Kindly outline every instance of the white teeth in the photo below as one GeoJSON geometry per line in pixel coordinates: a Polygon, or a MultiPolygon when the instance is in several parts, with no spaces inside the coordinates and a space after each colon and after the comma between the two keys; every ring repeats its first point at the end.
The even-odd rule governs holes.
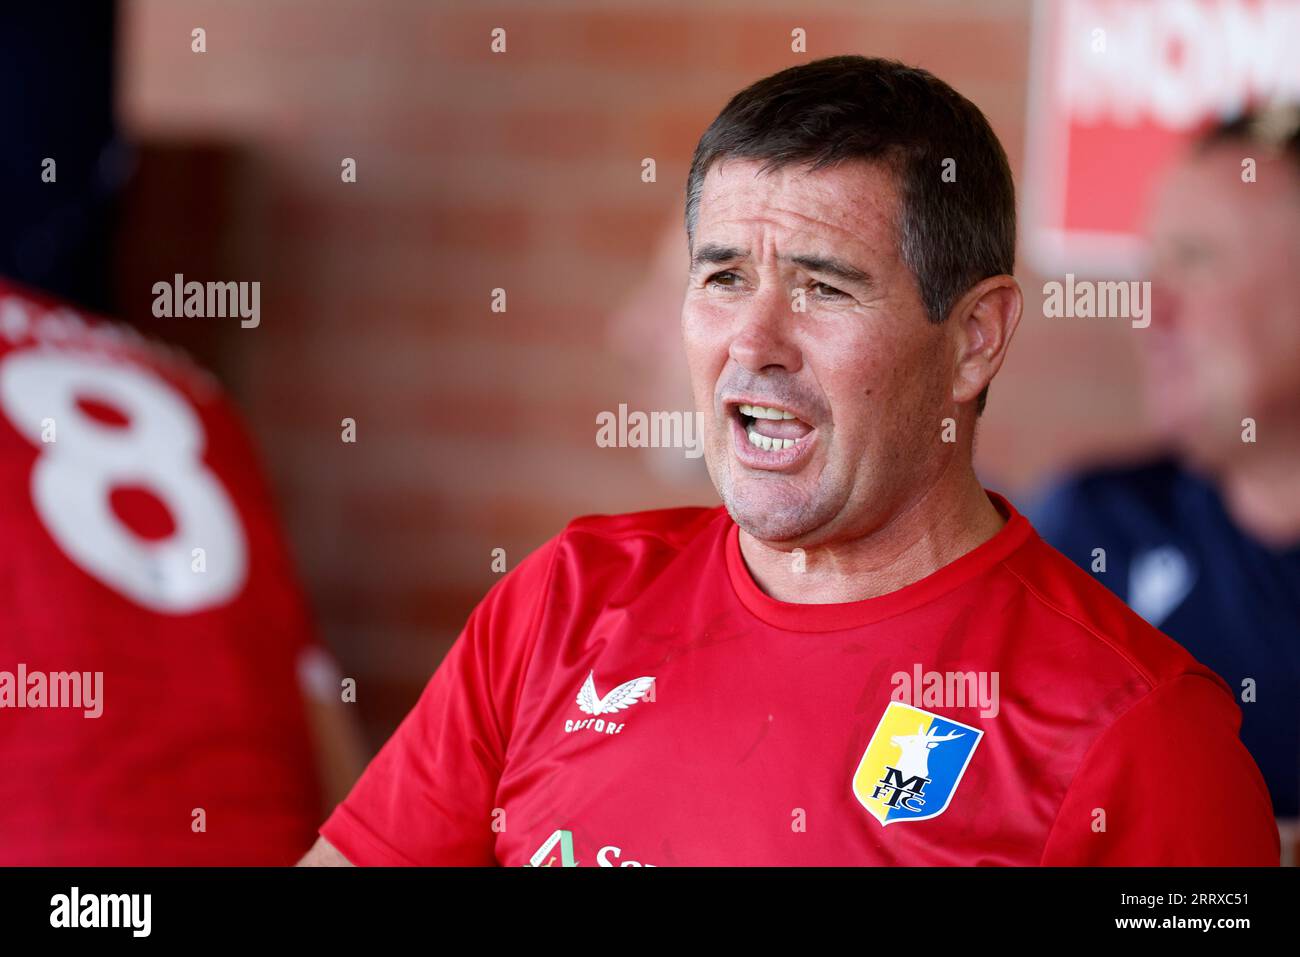
{"type": "Polygon", "coordinates": [[[755,418],[764,418],[776,420],[797,418],[794,413],[776,408],[742,404],[738,410],[743,414],[755,418]]]}
{"type": "MultiPolygon", "coordinates": [[[[752,428],[748,428],[745,433],[751,445],[766,451],[778,451],[790,448],[802,441],[804,437],[794,439],[772,438],[761,434],[752,428]]],[[[794,413],[770,407],[745,404],[740,404],[738,408],[741,414],[755,419],[788,420],[798,418],[794,413]]]]}
{"type": "Polygon", "coordinates": [[[749,441],[752,445],[768,451],[775,451],[789,448],[803,440],[801,439],[790,439],[770,438],[761,434],[750,428],[746,433],[749,441]]]}

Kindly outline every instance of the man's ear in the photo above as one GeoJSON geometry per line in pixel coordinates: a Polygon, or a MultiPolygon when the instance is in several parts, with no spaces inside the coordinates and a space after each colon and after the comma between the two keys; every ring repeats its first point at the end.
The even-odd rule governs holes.
{"type": "Polygon", "coordinates": [[[1023,310],[1023,296],[1015,277],[1004,274],[984,279],[971,288],[955,305],[947,321],[952,324],[956,349],[952,399],[958,403],[974,402],[1001,368],[1010,341],[1020,321],[1023,310]]]}

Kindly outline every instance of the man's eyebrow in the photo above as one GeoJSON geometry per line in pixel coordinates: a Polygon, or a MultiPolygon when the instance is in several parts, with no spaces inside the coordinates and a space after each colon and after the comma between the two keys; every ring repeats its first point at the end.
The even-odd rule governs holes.
{"type": "Polygon", "coordinates": [[[692,273],[704,264],[717,264],[745,258],[748,254],[748,250],[744,250],[737,247],[729,246],[713,243],[707,243],[701,245],[693,254],[690,267],[692,273]]]}
{"type": "MultiPolygon", "coordinates": [[[[786,260],[811,271],[827,274],[847,283],[853,283],[869,286],[873,285],[873,279],[867,272],[845,261],[829,256],[809,254],[781,257],[786,260]]],[[[707,243],[700,246],[693,254],[690,267],[693,274],[701,265],[726,263],[746,258],[749,254],[748,249],[712,243],[707,243]]]]}
{"type": "Polygon", "coordinates": [[[789,261],[810,271],[828,274],[844,282],[872,286],[873,280],[869,274],[856,266],[834,257],[814,255],[798,255],[785,258],[789,261]]]}

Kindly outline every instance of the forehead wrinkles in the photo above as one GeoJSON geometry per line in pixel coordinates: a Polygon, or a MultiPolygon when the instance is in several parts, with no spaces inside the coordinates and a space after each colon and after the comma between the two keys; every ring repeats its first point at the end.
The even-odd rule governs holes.
{"type": "MultiPolygon", "coordinates": [[[[758,226],[764,229],[764,248],[778,237],[766,228],[774,225],[782,238],[793,239],[801,235],[828,237],[843,249],[843,244],[853,244],[880,255],[881,247],[892,253],[896,246],[893,216],[894,190],[888,172],[870,165],[843,166],[810,174],[801,167],[785,167],[755,176],[761,162],[730,160],[714,166],[706,176],[700,204],[700,234],[705,229],[733,225],[758,226]]],[[[709,236],[716,241],[725,237],[709,236]]]]}

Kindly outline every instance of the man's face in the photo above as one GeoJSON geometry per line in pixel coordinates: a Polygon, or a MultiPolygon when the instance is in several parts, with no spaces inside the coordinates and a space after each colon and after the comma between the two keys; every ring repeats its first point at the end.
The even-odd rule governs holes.
{"type": "Polygon", "coordinates": [[[1155,197],[1150,222],[1154,318],[1149,328],[1138,333],[1146,368],[1145,386],[1148,407],[1157,425],[1195,461],[1213,467],[1241,449],[1241,419],[1251,416],[1263,427],[1271,416],[1299,406],[1300,360],[1300,273],[1294,256],[1300,247],[1300,177],[1281,160],[1265,158],[1249,146],[1223,146],[1183,162],[1168,175],[1155,197]],[[1248,154],[1258,159],[1257,182],[1243,184],[1241,162],[1248,154]]]}
{"type": "Polygon", "coordinates": [[[692,254],[716,259],[694,264],[681,313],[685,346],[709,473],[734,520],[757,539],[791,545],[824,544],[865,535],[881,526],[929,487],[958,446],[938,441],[943,417],[956,414],[951,398],[955,351],[949,323],[929,323],[913,276],[900,257],[896,224],[898,197],[892,173],[874,164],[851,163],[809,174],[801,165],[758,175],[759,161],[732,159],[713,164],[703,183],[692,254]],[[743,412],[755,405],[784,413],[780,419],[743,412]],[[803,292],[803,311],[796,311],[796,290],[803,292]]]}

